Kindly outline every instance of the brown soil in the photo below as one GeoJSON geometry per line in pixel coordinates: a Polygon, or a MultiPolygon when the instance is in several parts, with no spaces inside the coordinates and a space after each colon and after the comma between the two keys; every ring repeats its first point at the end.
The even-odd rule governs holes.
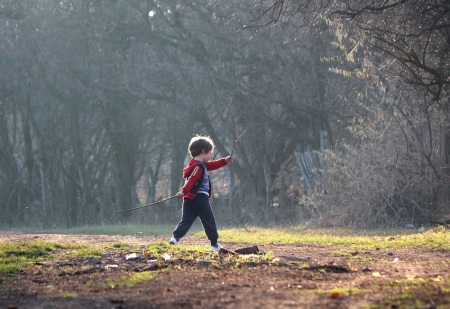
{"type": "MultiPolygon", "coordinates": [[[[371,306],[382,308],[450,308],[449,277],[450,252],[445,250],[408,249],[394,250],[369,250],[360,252],[328,246],[310,245],[271,245],[257,245],[261,251],[271,252],[276,258],[269,261],[235,262],[233,256],[222,256],[219,264],[209,264],[196,259],[180,261],[175,260],[165,261],[159,257],[151,257],[139,253],[135,259],[125,260],[125,253],[113,248],[107,250],[101,259],[83,258],[40,262],[22,269],[19,274],[8,275],[3,274],[0,280],[0,308],[363,308],[371,306]],[[142,271],[153,271],[157,279],[142,282],[132,286],[107,286],[105,282],[123,280],[124,275],[142,271]],[[152,258],[159,259],[157,263],[148,263],[152,258]]],[[[44,240],[50,242],[102,245],[118,243],[126,243],[142,247],[144,252],[145,246],[153,242],[167,241],[166,238],[154,237],[36,234],[0,233],[0,241],[44,240]]],[[[207,240],[190,237],[184,237],[181,245],[207,245],[207,240]]],[[[222,243],[228,249],[234,250],[250,244],[222,243]]]]}

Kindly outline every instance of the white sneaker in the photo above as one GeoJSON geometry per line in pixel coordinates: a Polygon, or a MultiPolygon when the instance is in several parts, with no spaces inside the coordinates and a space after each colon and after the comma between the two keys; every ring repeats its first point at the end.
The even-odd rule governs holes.
{"type": "Polygon", "coordinates": [[[169,242],[171,245],[177,245],[178,243],[177,239],[173,236],[172,236],[169,242]]]}
{"type": "Polygon", "coordinates": [[[211,246],[211,250],[217,252],[219,252],[222,247],[221,246],[218,242],[217,244],[213,246],[212,244],[211,246]]]}

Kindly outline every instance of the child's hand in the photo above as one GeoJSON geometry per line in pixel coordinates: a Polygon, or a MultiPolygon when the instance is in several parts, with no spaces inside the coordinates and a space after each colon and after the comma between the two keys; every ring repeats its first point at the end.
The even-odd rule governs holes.
{"type": "Polygon", "coordinates": [[[179,199],[183,198],[184,194],[182,191],[178,191],[180,192],[176,193],[176,197],[181,198],[179,199]]]}
{"type": "Polygon", "coordinates": [[[228,164],[233,162],[233,158],[231,156],[227,156],[225,159],[226,163],[228,164]]]}

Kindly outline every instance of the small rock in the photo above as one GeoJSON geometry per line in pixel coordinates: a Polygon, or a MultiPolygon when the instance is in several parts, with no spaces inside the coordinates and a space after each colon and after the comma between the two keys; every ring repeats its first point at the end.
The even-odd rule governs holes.
{"type": "Polygon", "coordinates": [[[101,254],[101,258],[104,259],[112,257],[111,256],[111,254],[107,253],[103,253],[105,254],[101,254]]]}
{"type": "Polygon", "coordinates": [[[89,265],[97,265],[101,264],[101,260],[97,259],[90,259],[86,261],[82,264],[89,265]]]}
{"type": "Polygon", "coordinates": [[[153,271],[158,269],[159,268],[158,264],[154,263],[156,264],[153,264],[147,267],[142,268],[142,271],[153,271]]]}
{"type": "Polygon", "coordinates": [[[136,253],[132,253],[127,255],[126,255],[125,259],[128,261],[129,260],[134,260],[138,259],[138,255],[136,253]]]}
{"type": "Polygon", "coordinates": [[[235,250],[236,253],[241,254],[257,254],[259,253],[259,249],[257,245],[250,247],[242,248],[235,250]]]}
{"type": "Polygon", "coordinates": [[[208,260],[199,260],[198,262],[197,260],[197,265],[199,268],[208,267],[210,267],[208,266],[212,263],[208,260]]]}
{"type": "Polygon", "coordinates": [[[69,262],[63,262],[65,261],[61,262],[58,264],[60,267],[72,266],[76,266],[76,264],[69,262]]]}
{"type": "Polygon", "coordinates": [[[109,301],[113,304],[123,304],[124,302],[124,300],[118,299],[112,299],[109,301]]]}

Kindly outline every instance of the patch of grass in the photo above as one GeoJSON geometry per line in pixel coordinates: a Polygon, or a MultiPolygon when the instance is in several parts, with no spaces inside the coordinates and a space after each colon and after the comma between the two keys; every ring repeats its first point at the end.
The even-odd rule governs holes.
{"type": "MultiPolygon", "coordinates": [[[[47,229],[43,230],[34,228],[23,228],[17,231],[19,232],[49,234],[78,234],[101,235],[124,235],[147,236],[166,236],[171,235],[175,225],[175,221],[173,225],[134,225],[130,224],[126,225],[101,225],[70,228],[61,228],[47,229]]],[[[189,233],[190,234],[203,230],[200,224],[194,224],[189,233]]]]}
{"type": "Polygon", "coordinates": [[[90,245],[86,244],[64,244],[60,245],[61,249],[65,249],[67,250],[59,255],[61,257],[69,258],[84,257],[100,257],[102,253],[104,253],[103,247],[90,245]]]}
{"type": "Polygon", "coordinates": [[[81,248],[77,248],[77,249],[71,252],[66,253],[65,256],[70,258],[81,257],[100,257],[103,252],[104,252],[101,248],[93,246],[85,245],[85,246],[81,248]]]}
{"type": "Polygon", "coordinates": [[[94,280],[93,279],[89,279],[84,283],[88,286],[93,286],[94,284],[94,280]]]}
{"type": "MultiPolygon", "coordinates": [[[[339,229],[307,229],[303,227],[281,228],[271,228],[248,227],[244,228],[229,228],[220,230],[219,233],[223,242],[233,242],[265,244],[302,244],[342,246],[354,248],[369,249],[373,249],[377,248],[384,249],[415,248],[420,247],[450,249],[450,232],[440,228],[432,229],[423,233],[410,230],[359,231],[339,229]]],[[[194,236],[199,237],[203,236],[203,232],[198,232],[194,236]]]]}
{"type": "Polygon", "coordinates": [[[450,286],[450,277],[442,277],[438,277],[397,280],[385,283],[381,285],[373,285],[369,288],[343,287],[337,287],[329,289],[302,289],[300,285],[296,291],[298,293],[320,294],[332,298],[337,298],[349,296],[357,294],[376,294],[381,291],[391,291],[390,295],[386,295],[374,303],[367,306],[366,309],[396,308],[400,309],[413,308],[424,308],[430,305],[430,300],[434,301],[436,308],[447,308],[450,298],[449,294],[444,293],[450,286]]]}
{"type": "Polygon", "coordinates": [[[22,242],[0,242],[0,273],[14,273],[19,272],[20,268],[33,262],[38,261],[53,259],[60,257],[64,258],[85,257],[100,257],[103,252],[101,247],[82,244],[63,244],[40,241],[26,241],[22,242]],[[60,252],[60,249],[65,250],[60,252]]]}
{"type": "Polygon", "coordinates": [[[60,295],[60,297],[67,298],[74,298],[78,296],[76,293],[70,292],[62,292],[60,295]]]}
{"type": "Polygon", "coordinates": [[[18,272],[21,267],[37,260],[41,260],[51,258],[49,254],[54,251],[59,247],[57,244],[49,243],[41,241],[33,241],[31,242],[0,242],[0,273],[14,273],[18,272]]]}
{"type": "Polygon", "coordinates": [[[376,304],[372,304],[367,308],[370,309],[393,308],[403,309],[416,308],[426,308],[426,303],[416,298],[423,296],[428,300],[430,295],[430,291],[423,291],[411,290],[409,291],[404,291],[397,294],[389,299],[385,299],[376,304]]]}
{"type": "Polygon", "coordinates": [[[310,268],[310,264],[308,263],[301,263],[300,265],[299,263],[299,268],[302,269],[308,269],[310,268]]]}
{"type": "MultiPolygon", "coordinates": [[[[146,254],[161,259],[170,258],[171,260],[186,261],[195,261],[206,260],[210,262],[211,267],[221,268],[224,261],[233,263],[234,267],[237,268],[255,263],[259,263],[265,261],[270,261],[274,259],[273,253],[267,253],[263,255],[256,255],[220,256],[215,252],[210,251],[209,246],[188,246],[178,245],[176,246],[170,245],[164,242],[150,244],[146,249],[146,254]]],[[[180,267],[176,265],[175,268],[180,267]]]]}
{"type": "Polygon", "coordinates": [[[126,276],[122,277],[122,280],[120,281],[106,280],[105,284],[110,287],[123,286],[133,286],[141,282],[146,281],[152,280],[156,278],[155,272],[145,271],[144,272],[127,274],[126,276]]]}
{"type": "Polygon", "coordinates": [[[116,243],[109,245],[111,246],[107,246],[109,247],[117,249],[125,249],[129,247],[129,245],[130,244],[124,243],[118,242],[120,243],[116,243]]]}
{"type": "Polygon", "coordinates": [[[195,259],[196,257],[208,255],[209,257],[211,254],[209,248],[205,246],[187,246],[179,245],[175,246],[164,242],[157,242],[149,245],[146,249],[146,254],[152,255],[156,257],[160,257],[165,254],[169,255],[172,258],[176,257],[178,259],[195,259]]]}
{"type": "Polygon", "coordinates": [[[369,289],[363,289],[352,287],[336,287],[338,288],[326,289],[301,289],[297,291],[300,293],[305,293],[320,294],[327,295],[333,298],[335,298],[357,294],[369,293],[372,291],[369,289]]]}
{"type": "Polygon", "coordinates": [[[344,257],[349,259],[356,260],[367,263],[371,261],[372,261],[372,259],[364,255],[360,254],[352,254],[352,253],[345,250],[335,250],[330,252],[330,254],[333,256],[344,257]]]}
{"type": "Polygon", "coordinates": [[[333,256],[337,256],[349,258],[353,258],[354,257],[351,253],[344,250],[335,250],[330,252],[330,254],[333,256]]]}
{"type": "Polygon", "coordinates": [[[445,308],[438,305],[441,304],[446,308],[450,299],[450,295],[445,292],[450,290],[450,277],[442,277],[438,276],[438,277],[397,280],[386,283],[381,286],[374,287],[375,290],[389,290],[393,292],[393,296],[388,299],[384,299],[374,304],[369,305],[367,309],[390,308],[397,308],[401,309],[426,307],[431,299],[433,299],[437,308],[445,308]]]}

